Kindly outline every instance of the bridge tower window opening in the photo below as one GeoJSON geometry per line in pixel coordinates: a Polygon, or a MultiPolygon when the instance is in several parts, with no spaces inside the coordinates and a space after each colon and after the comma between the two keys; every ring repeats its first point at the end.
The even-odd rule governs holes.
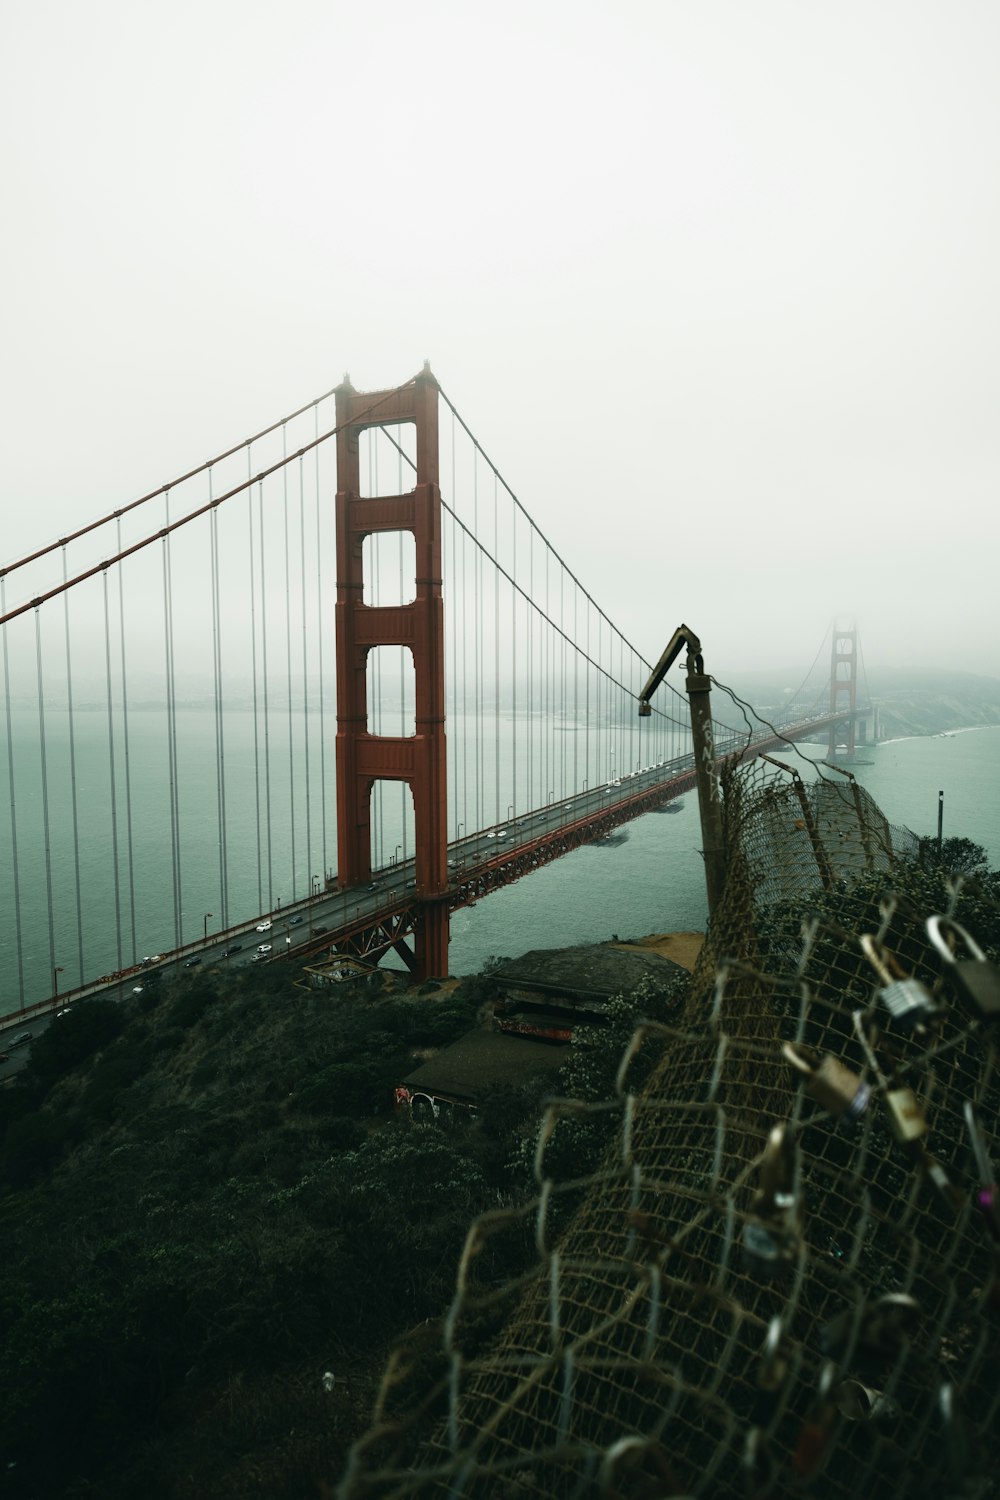
{"type": "Polygon", "coordinates": [[[415,598],[416,555],[415,540],[412,533],[402,531],[377,533],[364,538],[362,546],[362,563],[364,583],[363,602],[368,607],[385,608],[411,605],[415,598]]]}

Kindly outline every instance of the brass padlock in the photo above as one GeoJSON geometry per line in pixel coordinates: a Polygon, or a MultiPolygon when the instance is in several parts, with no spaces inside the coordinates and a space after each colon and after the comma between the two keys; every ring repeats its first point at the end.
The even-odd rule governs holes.
{"type": "Polygon", "coordinates": [[[859,1010],[853,1013],[854,1029],[860,1041],[866,1057],[883,1094],[893,1134],[904,1145],[911,1146],[927,1133],[928,1125],[923,1110],[912,1089],[903,1085],[891,1086],[882,1071],[866,1031],[864,1013],[859,1010]]]}
{"type": "Polygon", "coordinates": [[[892,1130],[897,1140],[906,1145],[921,1139],[928,1132],[928,1125],[921,1106],[912,1089],[904,1086],[893,1089],[887,1089],[884,1097],[892,1130]]]}
{"type": "Polygon", "coordinates": [[[804,1092],[836,1117],[852,1122],[859,1118],[867,1107],[871,1096],[870,1087],[856,1074],[830,1053],[820,1057],[802,1044],[788,1043],[782,1045],[782,1053],[802,1077],[804,1092]]]}

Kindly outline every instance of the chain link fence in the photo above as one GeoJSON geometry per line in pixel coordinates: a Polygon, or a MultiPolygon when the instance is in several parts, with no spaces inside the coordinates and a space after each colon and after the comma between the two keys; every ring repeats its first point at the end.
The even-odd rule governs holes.
{"type": "MultiPolygon", "coordinates": [[[[669,1024],[641,1024],[621,1060],[616,1097],[603,1104],[551,1100],[539,1131],[534,1198],[484,1215],[471,1226],[450,1307],[439,1323],[419,1330],[392,1355],[371,1426],[355,1446],[338,1492],[341,1500],[369,1497],[612,1497],[617,1500],[752,1496],[992,1498],[1000,1345],[996,1210],[983,1181],[999,1097],[993,1032],[958,997],[925,929],[943,879],[921,868],[915,836],[891,825],[851,776],[827,769],[808,782],[791,767],[761,757],[722,772],[728,880],[697,969],[669,1024]],[[609,1140],[600,1168],[577,1179],[553,1172],[554,1146],[583,1121],[604,1123],[609,1140]]],[[[985,899],[959,880],[947,884],[947,913],[974,932],[985,899]]]]}

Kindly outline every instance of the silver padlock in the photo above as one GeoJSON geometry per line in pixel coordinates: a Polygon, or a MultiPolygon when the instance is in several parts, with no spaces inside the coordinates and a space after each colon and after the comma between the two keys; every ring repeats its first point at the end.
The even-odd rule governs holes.
{"type": "Polygon", "coordinates": [[[800,1043],[787,1043],[782,1045],[782,1052],[786,1059],[800,1075],[805,1093],[835,1116],[849,1123],[858,1119],[867,1108],[871,1095],[870,1086],[832,1054],[820,1056],[800,1043]]]}
{"type": "Polygon", "coordinates": [[[883,1073],[865,1029],[863,1012],[855,1011],[853,1017],[855,1031],[860,1041],[867,1060],[882,1091],[892,1131],[898,1141],[907,1146],[914,1146],[928,1131],[928,1125],[922,1107],[912,1089],[904,1085],[892,1086],[883,1073]]]}
{"type": "Polygon", "coordinates": [[[895,955],[872,934],[864,934],[859,940],[862,949],[882,983],[878,996],[892,1017],[904,1025],[914,1027],[924,1026],[938,1014],[939,1008],[928,987],[915,977],[906,974],[895,955]]]}
{"type": "Polygon", "coordinates": [[[945,961],[945,971],[952,980],[972,1014],[983,1022],[994,1022],[1000,1018],[1000,966],[987,959],[983,950],[962,925],[948,917],[933,915],[926,920],[926,930],[932,944],[945,961]],[[963,945],[972,958],[957,957],[952,943],[948,939],[952,934],[963,945]]]}

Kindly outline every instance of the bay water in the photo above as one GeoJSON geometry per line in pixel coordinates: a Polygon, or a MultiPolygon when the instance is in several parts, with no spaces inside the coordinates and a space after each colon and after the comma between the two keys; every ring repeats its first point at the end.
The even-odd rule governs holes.
{"type": "MultiPolygon", "coordinates": [[[[62,990],[133,962],[133,956],[175,947],[178,940],[172,902],[175,878],[183,879],[186,942],[221,929],[223,908],[230,925],[305,896],[336,869],[335,796],[332,773],[318,781],[319,744],[313,752],[308,815],[293,809],[302,802],[303,770],[272,747],[268,783],[261,788],[251,722],[226,728],[228,869],[220,889],[215,727],[212,714],[191,711],[176,717],[173,764],[160,715],[133,714],[130,723],[130,832],[122,814],[109,819],[107,798],[95,790],[109,779],[106,729],[98,715],[76,714],[72,755],[64,720],[46,724],[46,774],[20,771],[13,823],[7,808],[0,830],[7,851],[0,870],[0,902],[8,920],[8,939],[0,948],[0,1015],[49,997],[56,976],[62,990]],[[173,869],[169,783],[188,765],[209,767],[204,777],[186,775],[179,812],[183,870],[173,869]],[[128,864],[134,873],[113,881],[114,847],[120,871],[128,864]],[[17,879],[9,846],[17,832],[17,879]],[[263,816],[266,836],[263,861],[259,835],[263,816]],[[75,814],[67,787],[76,782],[75,814]]],[[[703,930],[707,916],[697,800],[692,792],[671,812],[650,813],[625,826],[613,840],[587,845],[452,916],[450,966],[452,974],[476,973],[491,957],[667,931],[703,930]]],[[[944,792],[944,835],[972,838],[1000,865],[1000,726],[863,746],[853,772],[891,821],[924,836],[936,833],[939,789],[944,792]]],[[[412,853],[412,832],[391,808],[386,815],[380,863],[412,853]]],[[[820,760],[825,752],[819,745],[801,747],[806,758],[820,760]]],[[[451,837],[463,807],[452,808],[451,837]]]]}

